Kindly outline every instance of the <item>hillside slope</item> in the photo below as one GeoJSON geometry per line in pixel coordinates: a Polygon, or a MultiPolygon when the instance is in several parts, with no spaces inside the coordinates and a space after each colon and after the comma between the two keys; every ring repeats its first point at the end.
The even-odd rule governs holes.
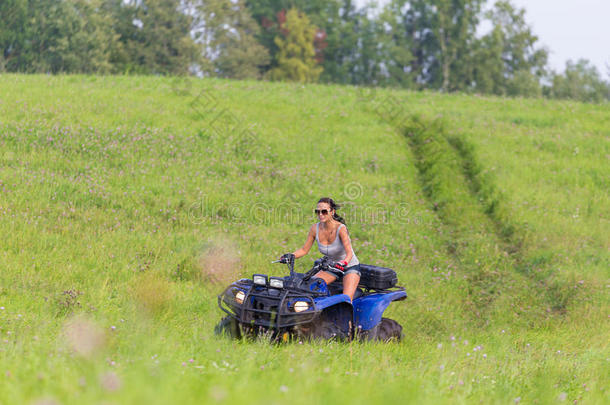
{"type": "MultiPolygon", "coordinates": [[[[608,339],[610,215],[609,187],[610,117],[607,107],[538,100],[513,100],[327,86],[143,77],[29,76],[4,75],[0,77],[0,303],[0,369],[7,377],[0,382],[0,402],[25,402],[49,399],[64,403],[111,401],[152,403],[250,400],[255,403],[408,400],[413,403],[500,402],[516,399],[555,404],[556,399],[602,403],[608,400],[608,339]],[[292,344],[275,347],[262,342],[235,343],[213,336],[213,327],[220,317],[215,296],[230,279],[255,273],[282,274],[286,269],[268,262],[303,245],[317,199],[328,194],[340,202],[360,261],[396,268],[409,300],[390,307],[388,315],[403,323],[405,337],[401,344],[292,344]]],[[[306,270],[315,253],[298,261],[299,270],[306,270]]]]}

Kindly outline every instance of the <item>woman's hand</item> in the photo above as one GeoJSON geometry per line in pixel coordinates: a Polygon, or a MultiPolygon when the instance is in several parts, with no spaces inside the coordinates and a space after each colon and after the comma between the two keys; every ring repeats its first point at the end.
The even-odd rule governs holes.
{"type": "Polygon", "coordinates": [[[289,263],[294,262],[295,258],[295,255],[292,253],[285,253],[287,254],[283,254],[280,258],[280,263],[289,263]]]}
{"type": "Polygon", "coordinates": [[[334,268],[339,270],[343,272],[347,266],[348,262],[344,260],[343,261],[335,262],[333,265],[334,268]]]}

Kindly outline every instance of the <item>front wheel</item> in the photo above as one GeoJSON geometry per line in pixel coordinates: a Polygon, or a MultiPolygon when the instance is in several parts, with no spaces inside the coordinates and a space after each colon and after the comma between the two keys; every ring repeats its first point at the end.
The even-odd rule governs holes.
{"type": "Polygon", "coordinates": [[[238,322],[234,318],[230,316],[226,316],[216,325],[215,330],[215,335],[223,335],[235,339],[241,339],[241,333],[240,328],[238,322]]]}

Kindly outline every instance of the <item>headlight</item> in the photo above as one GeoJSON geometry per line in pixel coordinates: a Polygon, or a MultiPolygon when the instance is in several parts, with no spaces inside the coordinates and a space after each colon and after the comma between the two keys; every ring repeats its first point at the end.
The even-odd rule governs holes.
{"type": "Polygon", "coordinates": [[[253,284],[265,286],[267,283],[267,277],[266,275],[262,275],[257,274],[253,275],[253,284]]]}
{"type": "Polygon", "coordinates": [[[308,310],[310,306],[308,302],[302,301],[296,301],[293,306],[294,312],[302,312],[308,310]]]}
{"type": "Polygon", "coordinates": [[[274,277],[270,278],[269,283],[270,287],[274,288],[281,289],[284,287],[284,283],[283,279],[279,278],[272,278],[274,277]]]}
{"type": "Polygon", "coordinates": [[[238,304],[243,304],[245,298],[245,294],[243,291],[239,290],[235,295],[235,299],[238,304]]]}

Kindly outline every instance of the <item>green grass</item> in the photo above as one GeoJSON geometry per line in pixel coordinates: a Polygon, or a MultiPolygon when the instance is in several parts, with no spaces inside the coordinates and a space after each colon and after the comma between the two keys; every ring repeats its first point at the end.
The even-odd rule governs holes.
{"type": "MultiPolygon", "coordinates": [[[[364,402],[457,403],[607,403],[610,399],[609,303],[610,233],[610,111],[603,105],[358,89],[352,87],[139,77],[33,76],[1,75],[0,80],[0,307],[0,403],[99,403],[247,402],[257,403],[364,402]],[[286,269],[268,262],[303,245],[317,198],[329,195],[342,203],[356,253],[362,262],[394,267],[410,298],[389,307],[387,314],[404,326],[404,340],[398,344],[327,343],[271,345],[265,342],[233,342],[213,335],[213,328],[221,316],[215,297],[230,279],[255,273],[282,274],[286,269]]],[[[304,271],[316,256],[311,253],[296,264],[304,271]]]]}

